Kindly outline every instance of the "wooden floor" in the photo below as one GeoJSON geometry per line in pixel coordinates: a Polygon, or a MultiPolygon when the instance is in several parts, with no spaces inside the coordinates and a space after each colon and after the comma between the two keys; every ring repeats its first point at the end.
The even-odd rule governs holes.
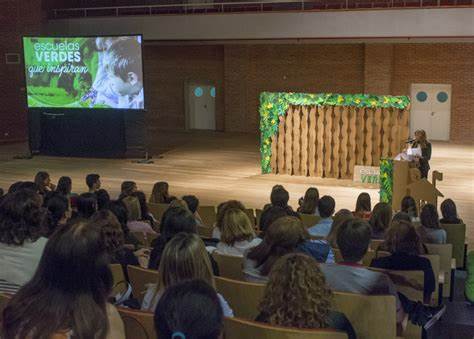
{"type": "MultiPolygon", "coordinates": [[[[336,199],[337,209],[344,208],[354,209],[356,196],[363,191],[369,192],[374,202],[378,201],[378,190],[375,186],[355,184],[349,180],[323,179],[282,175],[260,175],[258,143],[256,136],[236,134],[181,134],[176,138],[180,144],[169,142],[173,135],[168,133],[165,139],[153,138],[153,142],[162,144],[151,148],[160,152],[166,149],[161,158],[155,158],[155,164],[137,164],[128,159],[104,159],[64,158],[37,156],[30,160],[13,160],[12,156],[22,154],[25,150],[25,145],[9,145],[0,146],[0,187],[7,189],[12,182],[20,180],[31,180],[37,170],[47,170],[55,181],[64,174],[73,178],[73,190],[80,193],[86,189],[84,180],[86,173],[100,173],[103,187],[109,190],[113,196],[118,195],[121,182],[125,180],[134,180],[148,195],[154,182],[163,180],[169,182],[172,194],[179,196],[186,194],[196,194],[203,205],[216,204],[228,199],[240,199],[247,207],[260,208],[268,202],[270,189],[276,183],[283,184],[290,193],[291,204],[297,208],[297,201],[309,186],[317,186],[321,195],[330,194],[336,199]],[[173,146],[163,147],[165,143],[173,146]]],[[[444,181],[439,183],[438,189],[448,197],[454,199],[458,206],[459,213],[468,225],[468,237],[471,248],[474,244],[474,156],[474,145],[460,145],[434,142],[433,147],[433,155],[431,167],[444,173],[444,181]]]]}

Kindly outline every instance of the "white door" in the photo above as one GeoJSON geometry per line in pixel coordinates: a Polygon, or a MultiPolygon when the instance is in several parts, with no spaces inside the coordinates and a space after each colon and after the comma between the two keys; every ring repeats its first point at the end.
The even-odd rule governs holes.
{"type": "Polygon", "coordinates": [[[215,122],[215,101],[216,91],[215,87],[211,85],[193,84],[188,84],[188,113],[189,129],[214,130],[216,129],[215,122]]]}
{"type": "Polygon", "coordinates": [[[448,141],[450,137],[451,94],[451,85],[445,84],[412,84],[411,91],[411,110],[410,129],[412,137],[417,129],[424,129],[427,135],[430,140],[439,140],[448,141]]]}

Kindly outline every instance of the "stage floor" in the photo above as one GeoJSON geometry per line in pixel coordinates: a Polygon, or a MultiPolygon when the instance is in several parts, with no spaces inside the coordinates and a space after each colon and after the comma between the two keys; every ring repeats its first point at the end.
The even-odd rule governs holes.
{"type": "MultiPolygon", "coordinates": [[[[228,199],[239,199],[248,207],[260,208],[269,201],[269,194],[273,184],[283,184],[290,193],[290,202],[293,207],[297,207],[297,201],[309,186],[317,186],[321,195],[330,194],[336,199],[336,208],[354,208],[357,195],[363,191],[369,192],[374,202],[378,201],[378,188],[373,185],[356,184],[349,180],[323,179],[282,175],[264,175],[260,173],[258,139],[252,135],[221,133],[179,133],[173,139],[173,133],[165,133],[163,138],[152,138],[158,142],[152,149],[161,153],[162,158],[155,157],[154,164],[137,164],[128,159],[109,159],[65,158],[37,156],[30,160],[13,160],[12,156],[22,154],[27,146],[18,144],[0,146],[0,186],[6,190],[12,182],[20,180],[32,180],[37,170],[45,170],[50,173],[54,182],[62,175],[72,176],[73,182],[73,191],[80,192],[87,190],[84,180],[86,173],[99,173],[104,187],[115,197],[119,192],[121,182],[125,180],[136,181],[140,189],[149,194],[155,181],[167,181],[170,185],[170,191],[173,195],[196,194],[203,205],[216,204],[228,199]]],[[[438,184],[439,190],[457,203],[460,216],[468,224],[468,239],[471,249],[474,244],[474,199],[474,145],[459,145],[434,141],[431,168],[444,173],[444,180],[438,184]]]]}

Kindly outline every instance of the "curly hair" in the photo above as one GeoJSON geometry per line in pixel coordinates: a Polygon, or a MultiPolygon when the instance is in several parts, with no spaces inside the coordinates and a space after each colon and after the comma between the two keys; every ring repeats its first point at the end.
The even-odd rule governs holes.
{"type": "Polygon", "coordinates": [[[289,327],[314,329],[328,327],[328,320],[330,309],[332,302],[332,294],[330,289],[326,285],[325,279],[316,262],[313,258],[303,254],[293,253],[281,257],[275,264],[270,273],[268,282],[265,289],[264,296],[259,306],[260,313],[263,317],[262,320],[273,325],[289,327]]]}
{"type": "Polygon", "coordinates": [[[93,215],[90,222],[100,229],[101,236],[105,247],[108,253],[112,255],[118,250],[122,248],[124,244],[124,236],[121,225],[117,218],[111,211],[107,210],[100,210],[93,215]]]}
{"type": "Polygon", "coordinates": [[[35,192],[30,190],[20,190],[16,192],[8,194],[2,199],[0,206],[0,242],[8,245],[21,246],[27,241],[35,241],[44,234],[43,226],[46,214],[46,210],[41,207],[42,201],[41,197],[35,192]]]}

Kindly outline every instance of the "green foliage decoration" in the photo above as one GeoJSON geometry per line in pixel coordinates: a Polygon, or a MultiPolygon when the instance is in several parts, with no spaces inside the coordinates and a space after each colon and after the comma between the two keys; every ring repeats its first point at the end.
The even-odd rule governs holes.
{"type": "Polygon", "coordinates": [[[379,179],[380,187],[380,201],[385,202],[391,204],[392,200],[393,192],[393,159],[388,159],[384,158],[380,160],[380,181],[379,179]]]}

